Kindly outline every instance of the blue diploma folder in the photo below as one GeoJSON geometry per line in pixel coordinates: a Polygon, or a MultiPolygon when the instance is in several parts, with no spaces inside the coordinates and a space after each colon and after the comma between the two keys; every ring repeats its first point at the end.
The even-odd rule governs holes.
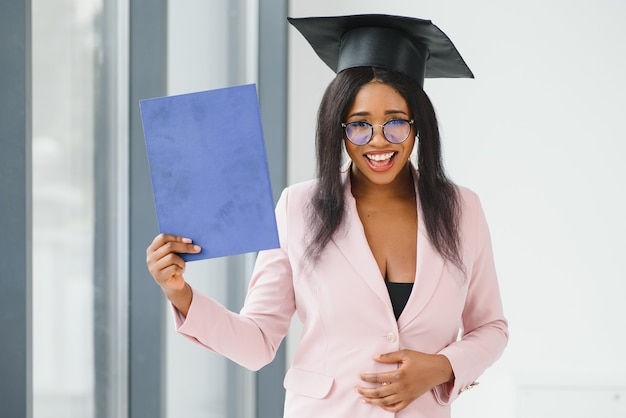
{"type": "Polygon", "coordinates": [[[279,247],[273,201],[255,84],[145,100],[139,101],[160,233],[167,233],[190,238],[203,249],[199,254],[180,254],[187,261],[245,253],[279,247]]]}

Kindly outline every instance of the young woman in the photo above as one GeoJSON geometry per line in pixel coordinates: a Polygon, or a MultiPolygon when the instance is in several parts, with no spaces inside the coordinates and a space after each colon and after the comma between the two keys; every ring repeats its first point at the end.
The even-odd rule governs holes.
{"type": "Polygon", "coordinates": [[[293,362],[283,382],[286,389],[285,417],[387,417],[391,411],[398,417],[449,417],[451,402],[462,392],[476,384],[475,379],[500,356],[508,340],[507,323],[503,314],[488,229],[479,200],[473,192],[450,183],[443,170],[438,129],[433,107],[421,87],[420,78],[401,70],[361,63],[340,69],[324,94],[318,116],[317,145],[318,179],[285,188],[275,209],[281,247],[259,253],[244,307],[238,315],[191,288],[183,279],[184,263],[177,253],[200,251],[189,239],[159,234],[147,250],[149,270],[174,308],[177,331],[194,341],[254,371],[271,361],[296,312],[304,327],[293,362]],[[413,147],[418,146],[417,169],[409,160],[413,147]]]}

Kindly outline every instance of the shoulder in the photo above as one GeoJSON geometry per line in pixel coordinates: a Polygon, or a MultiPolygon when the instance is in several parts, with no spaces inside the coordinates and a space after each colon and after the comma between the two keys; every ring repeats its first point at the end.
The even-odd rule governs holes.
{"type": "Polygon", "coordinates": [[[317,184],[317,179],[314,179],[296,183],[285,188],[282,192],[278,200],[277,207],[292,208],[297,207],[301,208],[307,205],[310,201],[317,184]]]}
{"type": "MultiPolygon", "coordinates": [[[[306,220],[309,209],[310,203],[317,181],[318,180],[310,180],[297,183],[284,188],[276,204],[276,208],[275,212],[281,247],[287,248],[288,236],[295,237],[304,235],[306,232],[306,220]]],[[[296,243],[300,239],[296,239],[296,243]]]]}
{"type": "Polygon", "coordinates": [[[303,181],[288,186],[282,191],[281,198],[289,197],[290,200],[294,199],[303,198],[310,198],[318,182],[316,178],[311,180],[303,181]]]}
{"type": "Polygon", "coordinates": [[[286,187],[285,190],[292,194],[295,193],[295,194],[310,193],[314,189],[318,182],[318,179],[312,179],[310,180],[302,181],[291,185],[286,187]]]}
{"type": "Polygon", "coordinates": [[[476,221],[477,217],[483,217],[483,210],[481,200],[478,194],[473,190],[464,186],[456,185],[457,192],[459,197],[461,216],[464,221],[476,221]]]}
{"type": "Polygon", "coordinates": [[[479,240],[476,242],[486,242],[485,240],[489,238],[489,228],[481,200],[478,194],[474,191],[466,187],[457,186],[458,193],[460,197],[460,220],[459,225],[462,235],[467,239],[473,239],[469,237],[475,237],[474,240],[479,240]]]}
{"type": "Polygon", "coordinates": [[[463,206],[468,205],[474,205],[480,201],[478,194],[470,188],[460,185],[455,185],[457,192],[463,206]]]}

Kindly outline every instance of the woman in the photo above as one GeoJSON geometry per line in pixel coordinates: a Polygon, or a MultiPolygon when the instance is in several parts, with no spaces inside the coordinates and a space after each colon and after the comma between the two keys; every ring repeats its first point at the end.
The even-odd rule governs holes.
{"type": "MultiPolygon", "coordinates": [[[[464,390],[475,385],[475,379],[501,355],[508,338],[507,323],[503,315],[487,225],[477,195],[450,182],[445,176],[441,160],[439,135],[434,110],[420,83],[429,75],[428,60],[434,51],[406,43],[406,32],[398,29],[397,17],[379,16],[342,17],[343,22],[322,17],[322,27],[330,19],[342,41],[337,75],[325,92],[318,115],[317,146],[318,179],[286,188],[277,204],[276,213],[281,248],[259,252],[245,304],[239,315],[227,310],[217,302],[192,289],[184,280],[184,262],[176,253],[200,251],[188,238],[159,234],[147,250],[149,270],[174,308],[177,330],[188,338],[255,371],[271,361],[288,328],[295,312],[303,325],[301,340],[284,382],[286,390],[285,417],[386,417],[390,411],[401,417],[449,417],[451,402],[464,390]],[[365,37],[385,42],[373,48],[374,55],[392,41],[397,55],[418,54],[425,64],[415,72],[415,59],[381,66],[379,57],[365,57],[360,45],[365,37]],[[418,140],[418,171],[408,160],[418,140]],[[343,149],[350,161],[342,166],[343,149]]],[[[395,59],[385,50],[383,60],[395,59]]],[[[319,29],[320,17],[312,22],[319,29]]]]}

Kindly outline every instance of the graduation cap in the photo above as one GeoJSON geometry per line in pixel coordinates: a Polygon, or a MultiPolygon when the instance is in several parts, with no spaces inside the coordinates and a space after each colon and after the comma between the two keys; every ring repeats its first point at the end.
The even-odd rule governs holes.
{"type": "Polygon", "coordinates": [[[300,31],[321,59],[336,73],[348,68],[365,66],[386,67],[403,73],[413,78],[423,87],[424,78],[474,78],[473,74],[447,35],[429,20],[380,14],[325,17],[288,18],[289,22],[300,31]]]}

